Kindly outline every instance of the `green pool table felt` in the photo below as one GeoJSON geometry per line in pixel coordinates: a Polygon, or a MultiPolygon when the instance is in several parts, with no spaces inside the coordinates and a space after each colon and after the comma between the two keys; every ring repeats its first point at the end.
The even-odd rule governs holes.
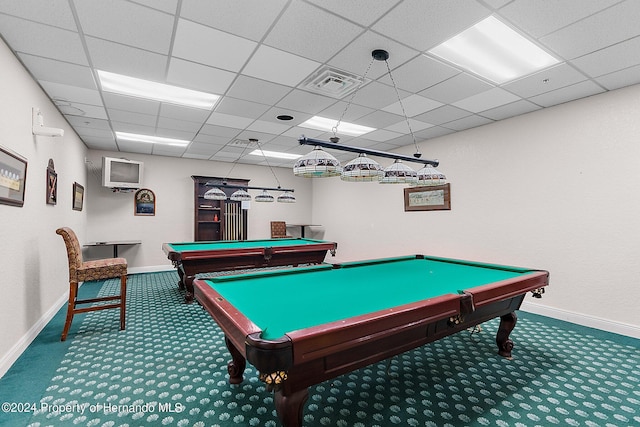
{"type": "Polygon", "coordinates": [[[413,256],[363,262],[343,263],[340,268],[334,269],[329,264],[300,269],[286,270],[213,278],[206,282],[263,331],[262,339],[274,339],[282,337],[285,333],[398,306],[447,294],[456,294],[472,288],[528,274],[534,270],[475,263],[471,265],[459,263],[454,260],[434,258],[417,259],[413,256]]]}

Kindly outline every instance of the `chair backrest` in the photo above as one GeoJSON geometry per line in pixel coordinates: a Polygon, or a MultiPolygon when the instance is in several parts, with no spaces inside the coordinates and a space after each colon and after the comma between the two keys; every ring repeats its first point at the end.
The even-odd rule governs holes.
{"type": "Polygon", "coordinates": [[[74,280],[77,274],[77,270],[81,267],[83,262],[81,249],[76,235],[74,231],[67,227],[61,227],[56,230],[57,234],[61,235],[64,240],[68,256],[69,272],[69,277],[70,281],[74,280]]]}
{"type": "Polygon", "coordinates": [[[271,236],[272,238],[283,237],[287,235],[286,232],[286,222],[284,221],[271,221],[271,236]]]}

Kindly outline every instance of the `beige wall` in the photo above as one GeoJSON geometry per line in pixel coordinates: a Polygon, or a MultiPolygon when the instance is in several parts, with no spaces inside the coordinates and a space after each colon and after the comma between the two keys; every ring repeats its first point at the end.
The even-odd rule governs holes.
{"type": "Polygon", "coordinates": [[[542,300],[532,300],[539,312],[640,337],[640,311],[635,307],[640,298],[640,147],[640,84],[421,143],[422,156],[441,160],[440,169],[451,181],[451,211],[403,212],[403,188],[372,183],[346,183],[339,180],[316,180],[313,189],[313,221],[327,225],[326,239],[339,239],[339,257],[346,260],[418,253],[545,269],[551,272],[551,285],[542,300]]]}
{"type": "Polygon", "coordinates": [[[55,234],[55,229],[64,225],[72,226],[80,237],[85,238],[86,211],[72,211],[72,190],[74,181],[85,186],[87,174],[83,161],[86,148],[49,100],[4,43],[0,41],[0,95],[0,144],[27,159],[28,163],[27,169],[25,202],[23,208],[0,204],[0,293],[0,376],[49,319],[60,307],[68,290],[68,272],[65,247],[62,238],[55,234]],[[42,110],[45,126],[64,128],[65,134],[63,138],[52,138],[32,135],[32,107],[38,107],[42,110]],[[49,159],[53,159],[58,178],[58,196],[57,205],[46,205],[46,171],[49,159]]]}
{"type": "MultiPolygon", "coordinates": [[[[134,216],[134,193],[115,193],[101,186],[99,170],[90,174],[86,196],[88,212],[87,241],[124,240],[141,240],[142,244],[138,246],[121,246],[118,254],[126,257],[131,271],[136,272],[171,268],[171,264],[162,251],[162,242],[192,241],[194,237],[193,219],[194,215],[193,193],[194,187],[192,175],[226,177],[233,164],[208,161],[146,155],[88,150],[89,169],[100,169],[102,156],[121,157],[144,162],[143,187],[151,189],[156,194],[156,216],[134,216]]],[[[294,177],[289,169],[273,168],[282,188],[293,188],[297,200],[296,204],[276,203],[258,203],[251,200],[248,212],[248,239],[270,238],[270,220],[284,220],[291,223],[303,221],[311,217],[311,191],[312,183],[308,180],[294,177]]],[[[249,179],[250,186],[277,187],[277,183],[268,167],[238,164],[233,168],[230,178],[249,179]]],[[[112,256],[111,247],[87,249],[86,255],[91,257],[112,256]]],[[[258,194],[258,190],[249,190],[253,196],[258,194]]],[[[282,193],[272,192],[275,197],[282,193]]]]}

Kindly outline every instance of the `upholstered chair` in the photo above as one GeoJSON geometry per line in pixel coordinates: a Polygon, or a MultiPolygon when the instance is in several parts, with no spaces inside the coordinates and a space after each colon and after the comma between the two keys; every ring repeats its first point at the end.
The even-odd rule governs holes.
{"type": "Polygon", "coordinates": [[[271,221],[271,238],[290,238],[293,236],[287,235],[286,228],[286,222],[282,221],[271,221]]]}
{"type": "Polygon", "coordinates": [[[61,341],[65,341],[75,314],[114,308],[120,308],[120,330],[125,330],[127,269],[127,261],[123,258],[111,258],[87,261],[83,261],[81,249],[75,232],[67,227],[57,228],[56,232],[64,239],[68,257],[69,277],[70,288],[66,319],[62,334],[61,341]],[[115,295],[81,300],[77,299],[79,283],[95,280],[101,280],[120,277],[120,295],[115,295]],[[111,304],[97,304],[105,301],[116,301],[111,304]],[[78,307],[85,304],[92,304],[88,306],[78,307]]]}

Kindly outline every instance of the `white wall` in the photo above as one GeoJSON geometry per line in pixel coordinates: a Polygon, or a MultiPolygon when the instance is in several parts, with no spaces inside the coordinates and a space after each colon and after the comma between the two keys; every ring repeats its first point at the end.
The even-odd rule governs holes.
{"type": "Polygon", "coordinates": [[[403,186],[387,186],[374,183],[346,183],[336,179],[316,180],[313,189],[313,221],[327,225],[326,238],[339,240],[338,257],[347,260],[419,253],[550,270],[551,284],[543,298],[528,307],[564,319],[640,337],[640,276],[640,98],[640,84],[425,142],[420,147],[424,157],[441,160],[439,170],[446,174],[451,184],[451,211],[403,212],[403,186]]]}
{"type": "Polygon", "coordinates": [[[83,160],[86,148],[57,110],[4,43],[0,40],[0,63],[2,67],[0,82],[0,144],[27,159],[26,194],[23,208],[0,204],[0,286],[0,374],[1,376],[51,316],[59,309],[68,291],[68,272],[66,252],[62,238],[55,234],[55,229],[65,225],[74,228],[80,237],[85,237],[86,211],[72,211],[72,189],[74,181],[86,186],[86,171],[83,160]],[[32,135],[32,107],[38,107],[42,110],[45,126],[65,129],[64,138],[36,137],[32,135]],[[53,159],[58,178],[58,196],[57,205],[46,205],[46,171],[49,158],[53,159]]]}
{"type": "MultiPolygon", "coordinates": [[[[126,257],[131,272],[171,268],[171,264],[162,251],[162,242],[194,241],[194,185],[191,175],[226,177],[233,164],[200,160],[182,159],[149,155],[88,150],[89,169],[100,169],[102,156],[123,158],[144,161],[143,187],[151,189],[156,195],[156,216],[134,216],[134,193],[115,193],[101,185],[99,172],[90,173],[88,188],[85,193],[88,213],[87,241],[128,240],[141,240],[142,244],[138,246],[120,246],[118,255],[126,257]]],[[[311,218],[311,190],[312,184],[309,180],[294,177],[290,169],[273,168],[282,188],[292,188],[297,201],[295,204],[279,203],[258,203],[251,200],[248,215],[248,239],[270,238],[270,220],[284,220],[291,223],[305,221],[311,218]]],[[[268,167],[237,164],[228,178],[249,179],[250,186],[277,187],[277,183],[268,167]]],[[[113,256],[110,247],[88,249],[86,255],[90,257],[113,256]]],[[[251,195],[259,194],[258,190],[250,190],[251,195]]],[[[282,193],[272,192],[275,197],[282,193]]]]}

